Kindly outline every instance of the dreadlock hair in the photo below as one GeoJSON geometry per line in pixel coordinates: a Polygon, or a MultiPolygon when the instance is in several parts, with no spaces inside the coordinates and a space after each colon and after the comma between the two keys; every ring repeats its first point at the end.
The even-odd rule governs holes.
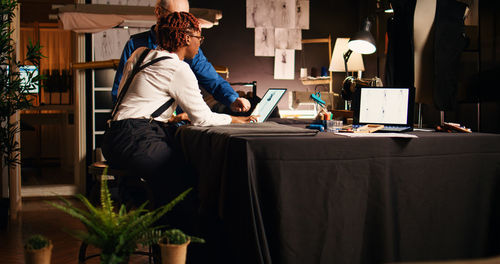
{"type": "Polygon", "coordinates": [[[186,39],[186,35],[195,32],[200,32],[201,30],[198,20],[192,14],[185,12],[174,12],[167,15],[163,15],[159,17],[156,27],[156,32],[158,44],[162,49],[172,52],[179,48],[187,45],[186,39]]]}

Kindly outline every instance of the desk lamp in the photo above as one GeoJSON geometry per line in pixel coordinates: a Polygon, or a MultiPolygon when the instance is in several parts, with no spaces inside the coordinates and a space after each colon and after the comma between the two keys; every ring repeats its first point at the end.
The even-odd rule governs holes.
{"type": "Polygon", "coordinates": [[[371,27],[372,23],[367,17],[362,24],[361,30],[356,33],[353,38],[351,38],[348,44],[349,49],[362,54],[373,54],[376,50],[376,43],[373,36],[370,32],[371,27]]]}
{"type": "Polygon", "coordinates": [[[354,52],[361,54],[373,54],[376,50],[376,43],[370,31],[372,23],[367,17],[362,23],[361,30],[356,33],[353,38],[349,39],[348,46],[349,50],[346,51],[343,55],[345,71],[346,71],[346,78],[343,83],[342,96],[344,99],[349,101],[352,99],[352,95],[355,91],[356,87],[363,86],[368,86],[373,85],[368,81],[362,81],[359,75],[357,79],[349,75],[348,67],[348,63],[349,59],[354,52]]]}
{"type": "Polygon", "coordinates": [[[361,78],[361,72],[365,70],[362,55],[359,53],[350,51],[350,60],[349,58],[347,62],[344,58],[344,54],[349,53],[348,41],[349,43],[349,38],[337,38],[335,42],[332,56],[330,65],[329,67],[329,71],[336,72],[346,72],[348,77],[347,69],[352,72],[358,72],[358,77],[361,78]],[[344,64],[347,63],[347,66],[344,64]]]}

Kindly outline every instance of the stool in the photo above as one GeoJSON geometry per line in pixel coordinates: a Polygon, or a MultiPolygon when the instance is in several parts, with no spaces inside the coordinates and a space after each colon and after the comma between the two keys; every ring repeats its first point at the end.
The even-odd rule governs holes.
{"type": "MultiPolygon", "coordinates": [[[[131,175],[125,170],[121,169],[117,169],[109,166],[105,161],[99,161],[91,164],[88,168],[89,173],[91,174],[94,181],[99,184],[94,185],[90,192],[90,199],[92,203],[99,201],[100,195],[100,184],[102,177],[106,177],[108,181],[108,187],[113,188],[111,187],[120,185],[121,188],[126,189],[133,190],[142,189],[143,192],[146,193],[146,197],[149,202],[148,206],[151,208],[155,208],[154,205],[154,196],[149,185],[147,181],[142,178],[135,177],[131,175]],[[107,175],[103,175],[104,171],[107,167],[107,175]]],[[[130,207],[130,204],[126,204],[125,197],[118,196],[119,201],[114,201],[117,202],[124,203],[130,207]]],[[[137,207],[140,204],[136,204],[137,207]]]]}
{"type": "MultiPolygon", "coordinates": [[[[141,187],[145,191],[150,202],[149,206],[154,206],[153,199],[153,194],[148,184],[144,179],[140,178],[131,177],[127,171],[110,167],[105,161],[99,161],[92,164],[87,168],[96,183],[100,183],[104,176],[110,182],[114,182],[116,187],[117,186],[125,188],[130,187],[141,187]],[[139,186],[129,186],[130,182],[139,184],[139,186]],[[107,175],[103,175],[104,171],[107,167],[107,175]]],[[[100,256],[97,254],[86,256],[86,252],[88,245],[83,241],[79,249],[78,258],[78,263],[80,264],[84,263],[89,259],[100,256]]],[[[98,202],[100,197],[100,184],[95,184],[89,194],[90,198],[88,199],[94,204],[98,202]]],[[[141,251],[137,251],[132,254],[149,256],[149,263],[153,263],[152,261],[154,257],[151,246],[147,252],[141,251]]]]}

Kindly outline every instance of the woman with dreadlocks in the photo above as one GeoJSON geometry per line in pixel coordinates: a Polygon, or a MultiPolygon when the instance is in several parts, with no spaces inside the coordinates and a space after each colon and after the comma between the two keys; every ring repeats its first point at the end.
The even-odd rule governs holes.
{"type": "Polygon", "coordinates": [[[173,136],[176,126],[167,124],[178,104],[188,114],[181,119],[188,119],[195,126],[210,126],[223,125],[231,123],[247,123],[257,119],[253,117],[237,117],[223,114],[213,113],[203,100],[198,87],[197,79],[187,63],[182,60],[193,58],[197,53],[200,45],[204,39],[201,35],[201,29],[198,21],[191,13],[181,12],[175,12],[159,17],[156,29],[158,46],[155,50],[150,50],[144,47],[137,49],[131,56],[125,65],[123,77],[120,82],[118,98],[112,113],[112,119],[105,134],[102,148],[104,156],[113,167],[125,169],[146,180],[157,178],[167,177],[172,174],[172,167],[177,167],[178,161],[182,155],[174,154],[174,145],[173,136]]]}

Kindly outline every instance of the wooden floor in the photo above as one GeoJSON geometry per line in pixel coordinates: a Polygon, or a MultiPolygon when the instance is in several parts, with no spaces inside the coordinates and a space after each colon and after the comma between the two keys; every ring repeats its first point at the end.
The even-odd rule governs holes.
{"type": "MultiPolygon", "coordinates": [[[[52,259],[51,263],[58,264],[71,264],[78,263],[77,258],[80,241],[67,234],[63,229],[85,229],[79,221],[64,213],[39,200],[33,200],[29,201],[23,201],[23,209],[18,223],[10,223],[7,229],[0,230],[0,264],[24,264],[23,249],[23,243],[31,234],[42,234],[49,238],[53,244],[52,259]]],[[[148,263],[148,258],[144,256],[132,256],[130,263],[139,264],[148,263]]],[[[86,263],[99,263],[99,257],[88,260],[86,263]]],[[[98,254],[98,250],[89,247],[89,254],[98,254]]]]}
{"type": "MultiPolygon", "coordinates": [[[[0,264],[23,264],[23,243],[29,235],[39,233],[48,237],[53,243],[52,264],[71,264],[78,263],[77,258],[80,242],[63,231],[65,229],[85,229],[79,221],[41,201],[37,200],[33,201],[23,201],[23,211],[21,214],[21,219],[16,223],[10,223],[9,228],[0,231],[0,264]]],[[[411,262],[406,264],[500,264],[500,256],[497,257],[485,259],[468,261],[434,262],[411,262]]],[[[130,263],[137,264],[143,264],[148,263],[147,257],[143,256],[132,256],[130,263]]],[[[94,258],[85,262],[90,264],[99,263],[99,258],[94,258]]],[[[90,248],[88,254],[98,254],[99,250],[90,248]]]]}

